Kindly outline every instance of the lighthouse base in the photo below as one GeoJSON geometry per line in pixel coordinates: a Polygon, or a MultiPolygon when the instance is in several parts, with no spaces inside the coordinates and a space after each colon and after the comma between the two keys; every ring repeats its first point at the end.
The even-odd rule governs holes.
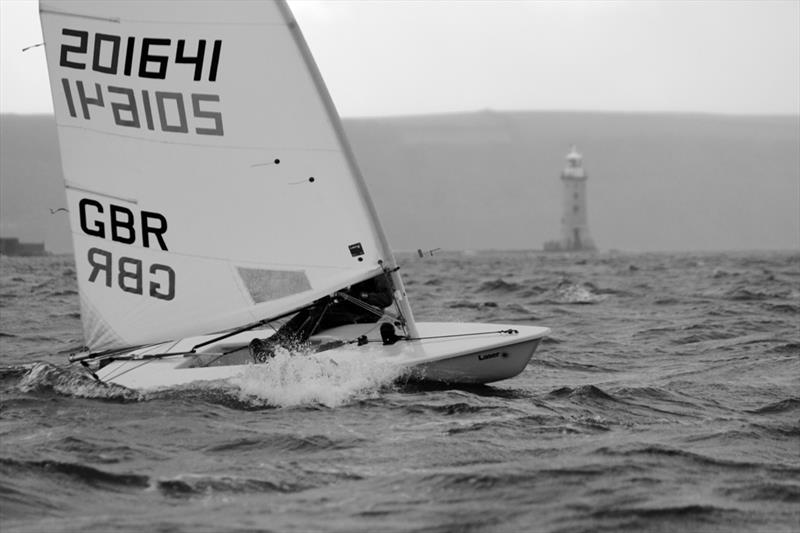
{"type": "Polygon", "coordinates": [[[547,252],[592,252],[597,251],[597,248],[592,241],[580,243],[564,243],[561,241],[546,241],[543,246],[543,250],[547,252]]]}

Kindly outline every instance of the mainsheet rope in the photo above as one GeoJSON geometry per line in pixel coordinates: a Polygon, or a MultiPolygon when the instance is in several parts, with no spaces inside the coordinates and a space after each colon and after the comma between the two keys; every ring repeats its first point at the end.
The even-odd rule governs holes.
{"type": "MultiPolygon", "coordinates": [[[[412,341],[437,339],[483,335],[496,334],[507,334],[511,335],[520,333],[519,331],[511,328],[508,329],[480,332],[432,336],[418,337],[398,337],[397,340],[412,341]]],[[[348,341],[348,344],[357,343],[360,345],[379,342],[386,344],[383,340],[370,340],[364,335],[363,335],[354,340],[348,341]]]]}

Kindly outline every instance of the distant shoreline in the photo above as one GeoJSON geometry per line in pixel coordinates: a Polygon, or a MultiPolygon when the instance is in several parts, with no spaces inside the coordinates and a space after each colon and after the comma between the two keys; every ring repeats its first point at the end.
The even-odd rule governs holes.
{"type": "MultiPolygon", "coordinates": [[[[396,250],[537,250],[560,233],[563,188],[559,178],[565,154],[574,143],[581,147],[587,174],[587,210],[590,233],[600,250],[790,250],[800,247],[800,149],[800,115],[737,115],[702,113],[511,111],[474,112],[346,118],[342,122],[389,242],[396,250]]],[[[47,114],[5,114],[0,117],[0,231],[45,243],[47,250],[68,251],[72,238],[66,214],[50,212],[66,206],[55,118],[47,114]]]]}

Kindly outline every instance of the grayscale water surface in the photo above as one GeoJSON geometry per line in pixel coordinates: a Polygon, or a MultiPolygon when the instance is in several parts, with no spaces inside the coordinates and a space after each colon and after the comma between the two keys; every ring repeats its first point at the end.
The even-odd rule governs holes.
{"type": "Polygon", "coordinates": [[[492,386],[465,389],[404,386],[367,365],[342,371],[317,367],[297,356],[271,368],[251,367],[246,389],[214,384],[143,395],[120,388],[99,386],[80,372],[65,369],[66,354],[82,345],[73,258],[0,258],[0,514],[2,531],[173,532],[264,531],[423,532],[478,531],[798,531],[800,520],[800,255],[786,253],[549,255],[521,252],[445,253],[422,260],[410,255],[399,257],[417,319],[547,325],[554,330],[521,376],[492,386]]]}

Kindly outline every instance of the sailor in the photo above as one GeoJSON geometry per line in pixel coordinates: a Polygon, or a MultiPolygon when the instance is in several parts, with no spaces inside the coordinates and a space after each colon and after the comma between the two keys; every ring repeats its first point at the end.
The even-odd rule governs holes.
{"type": "Polygon", "coordinates": [[[376,323],[381,317],[384,309],[393,303],[392,287],[387,275],[382,274],[375,277],[353,285],[348,290],[344,290],[316,301],[313,305],[300,311],[268,338],[252,340],[249,346],[250,353],[255,362],[265,362],[270,358],[275,356],[275,349],[280,346],[290,350],[295,350],[313,334],[322,331],[349,324],[359,324],[376,323]]]}

